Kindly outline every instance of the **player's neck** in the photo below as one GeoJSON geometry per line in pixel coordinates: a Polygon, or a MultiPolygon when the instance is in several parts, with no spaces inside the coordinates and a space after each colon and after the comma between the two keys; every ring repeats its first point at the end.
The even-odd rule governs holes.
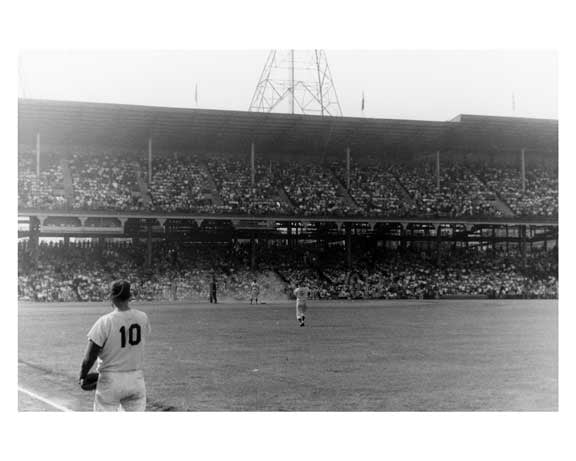
{"type": "Polygon", "coordinates": [[[128,303],[119,303],[114,305],[115,309],[119,311],[125,311],[130,310],[130,307],[128,303]]]}

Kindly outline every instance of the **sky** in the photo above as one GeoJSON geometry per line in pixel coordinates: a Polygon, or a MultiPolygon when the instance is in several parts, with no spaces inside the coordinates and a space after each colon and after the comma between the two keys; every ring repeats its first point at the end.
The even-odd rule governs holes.
{"type": "MultiPolygon", "coordinates": [[[[531,51],[497,50],[454,51],[328,50],[326,56],[344,116],[423,120],[449,120],[462,113],[469,114],[547,118],[558,118],[558,90],[557,55],[554,51],[540,50],[531,51]],[[365,101],[365,111],[360,110],[363,92],[365,101]]],[[[19,97],[159,106],[233,110],[247,110],[270,50],[122,51],[118,50],[86,51],[22,51],[19,57],[19,97]]],[[[296,56],[304,56],[312,50],[295,50],[296,56]]]]}

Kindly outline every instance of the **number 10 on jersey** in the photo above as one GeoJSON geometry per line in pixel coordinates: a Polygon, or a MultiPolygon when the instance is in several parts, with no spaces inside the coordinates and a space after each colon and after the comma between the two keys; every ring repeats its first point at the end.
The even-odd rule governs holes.
{"type": "Polygon", "coordinates": [[[141,340],[141,329],[139,324],[132,324],[128,329],[128,335],[126,335],[126,329],[123,325],[119,330],[121,335],[121,346],[123,349],[126,345],[126,340],[127,340],[126,336],[128,336],[128,344],[133,346],[139,344],[141,340]]]}

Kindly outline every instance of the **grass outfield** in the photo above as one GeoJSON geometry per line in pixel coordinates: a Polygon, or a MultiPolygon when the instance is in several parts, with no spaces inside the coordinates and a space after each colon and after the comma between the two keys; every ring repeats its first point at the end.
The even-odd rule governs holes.
{"type": "MultiPolygon", "coordinates": [[[[149,314],[153,331],[147,350],[146,377],[150,410],[235,411],[479,411],[494,410],[517,411],[553,411],[558,409],[558,301],[511,301],[451,300],[447,301],[310,302],[306,328],[298,328],[293,303],[252,306],[245,304],[133,304],[149,314]]],[[[86,333],[99,315],[109,312],[109,304],[19,304],[19,410],[57,411],[50,403],[78,411],[91,410],[93,393],[78,390],[76,381],[86,342],[86,333]]]]}

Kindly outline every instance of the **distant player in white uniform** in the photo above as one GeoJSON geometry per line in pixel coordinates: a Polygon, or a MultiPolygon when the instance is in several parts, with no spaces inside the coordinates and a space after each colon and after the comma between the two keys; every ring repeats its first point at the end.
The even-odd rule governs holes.
{"type": "Polygon", "coordinates": [[[151,331],[150,324],[147,316],[144,312],[130,308],[129,303],[131,296],[130,283],[124,279],[111,283],[111,298],[114,308],[112,312],[103,316],[98,319],[88,333],[88,345],[82,365],[78,384],[82,385],[97,358],[99,373],[94,404],[94,411],[117,411],[121,408],[126,411],[146,411],[146,391],[143,373],[144,349],[151,331]]]}
{"type": "Polygon", "coordinates": [[[260,290],[260,288],[256,280],[257,279],[254,279],[250,287],[250,304],[254,304],[252,303],[258,304],[258,298],[260,290]]]}
{"type": "Polygon", "coordinates": [[[294,295],[296,296],[296,317],[298,322],[301,327],[305,326],[305,316],[307,309],[307,300],[310,294],[310,289],[300,282],[297,287],[294,291],[294,295]]]}

